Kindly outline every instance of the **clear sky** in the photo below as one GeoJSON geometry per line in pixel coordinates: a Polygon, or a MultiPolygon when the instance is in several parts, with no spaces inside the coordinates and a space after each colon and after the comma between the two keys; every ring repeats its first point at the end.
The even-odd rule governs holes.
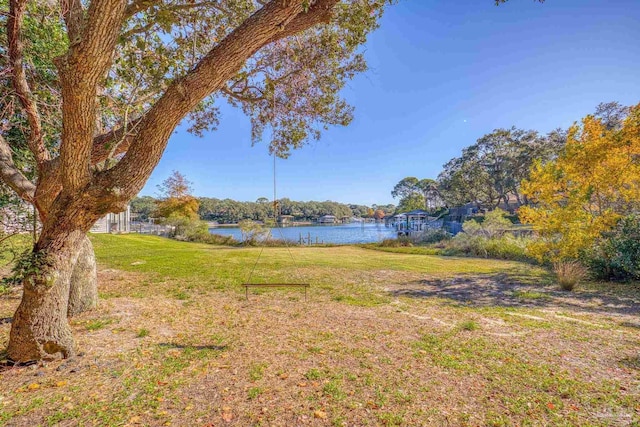
{"type": "MultiPolygon", "coordinates": [[[[331,200],[368,205],[394,203],[389,192],[402,177],[436,178],[443,164],[481,136],[497,128],[514,126],[546,132],[558,127],[565,128],[592,111],[599,102],[616,101],[629,105],[640,102],[640,0],[547,0],[543,5],[530,0],[512,0],[498,7],[490,0],[402,0],[389,8],[378,30],[371,36],[365,48],[370,70],[349,83],[343,94],[356,108],[354,121],[350,126],[330,129],[320,140],[294,152],[287,160],[278,160],[278,196],[298,200],[331,200]]],[[[221,122],[217,131],[198,139],[179,128],[171,139],[164,156],[141,194],[156,195],[156,186],[174,170],[182,172],[193,182],[195,195],[249,201],[273,195],[272,162],[265,143],[251,147],[249,121],[241,112],[223,105],[221,122]]]]}

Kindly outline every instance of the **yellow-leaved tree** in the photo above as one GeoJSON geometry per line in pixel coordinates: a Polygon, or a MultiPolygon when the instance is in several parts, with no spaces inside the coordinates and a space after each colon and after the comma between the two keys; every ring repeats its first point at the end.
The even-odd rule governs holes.
{"type": "Polygon", "coordinates": [[[523,183],[524,194],[535,202],[533,206],[520,208],[521,222],[532,224],[539,238],[529,247],[530,253],[540,261],[559,261],[577,259],[583,250],[588,249],[602,233],[612,229],[620,218],[637,211],[640,206],[640,104],[629,108],[627,116],[615,126],[601,117],[588,116],[569,130],[565,147],[557,159],[543,164],[538,162],[534,165],[530,179],[523,183]]]}
{"type": "Polygon", "coordinates": [[[157,202],[154,214],[157,218],[162,218],[164,222],[171,223],[177,221],[190,221],[199,219],[198,210],[200,201],[191,194],[191,184],[184,175],[177,171],[174,171],[171,176],[164,181],[158,187],[161,193],[161,199],[157,202]]]}

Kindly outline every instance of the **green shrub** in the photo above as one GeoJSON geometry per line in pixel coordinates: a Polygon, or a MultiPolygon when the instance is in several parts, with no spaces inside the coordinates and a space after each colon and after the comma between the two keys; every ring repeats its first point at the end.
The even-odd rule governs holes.
{"type": "Polygon", "coordinates": [[[461,323],[460,323],[459,327],[461,330],[468,331],[474,331],[478,329],[479,329],[479,327],[478,323],[472,320],[468,320],[461,323]]]}
{"type": "Polygon", "coordinates": [[[245,245],[254,246],[262,244],[266,240],[270,237],[270,230],[262,224],[252,220],[246,219],[242,220],[238,223],[242,236],[242,243],[245,245]]]}
{"type": "Polygon", "coordinates": [[[382,240],[379,244],[380,247],[409,247],[413,246],[413,242],[409,237],[403,236],[401,236],[396,239],[391,238],[382,240]]]}
{"type": "Polygon", "coordinates": [[[234,246],[239,244],[232,236],[223,236],[210,233],[208,225],[205,221],[195,220],[183,224],[180,230],[180,234],[174,237],[178,240],[182,240],[192,242],[204,243],[214,245],[221,245],[234,246]]]}
{"type": "Polygon", "coordinates": [[[416,244],[431,244],[449,240],[453,237],[445,229],[429,229],[424,232],[413,239],[416,244]]]}
{"type": "Polygon", "coordinates": [[[22,284],[24,280],[28,280],[33,284],[35,279],[37,278],[44,269],[51,266],[52,261],[51,257],[44,252],[34,252],[31,250],[27,250],[16,258],[11,269],[11,275],[1,279],[0,282],[4,288],[8,289],[10,287],[18,286],[22,284]]]}
{"type": "Polygon", "coordinates": [[[464,232],[458,234],[444,245],[443,254],[453,256],[468,256],[511,260],[530,261],[526,251],[526,248],[530,238],[520,237],[515,237],[509,234],[499,237],[488,238],[481,235],[470,235],[464,232]]]}
{"type": "Polygon", "coordinates": [[[485,214],[484,217],[479,218],[479,221],[474,219],[465,221],[463,225],[463,230],[467,235],[476,236],[482,236],[488,238],[494,238],[503,235],[505,231],[511,228],[513,224],[508,218],[508,213],[500,209],[496,209],[485,214]]]}
{"type": "Polygon", "coordinates": [[[631,215],[620,220],[615,229],[609,233],[605,233],[585,256],[585,262],[596,278],[607,280],[640,280],[640,215],[631,215]]]}
{"type": "Polygon", "coordinates": [[[185,240],[190,241],[194,241],[203,242],[207,240],[210,235],[208,224],[203,221],[197,220],[195,221],[191,221],[185,225],[182,231],[182,236],[185,240]]]}
{"type": "Polygon", "coordinates": [[[427,245],[449,240],[451,239],[451,234],[442,229],[431,229],[433,230],[428,230],[414,237],[400,236],[394,240],[393,238],[385,239],[376,245],[380,247],[388,247],[392,248],[397,247],[411,247],[415,245],[427,245]]]}
{"type": "Polygon", "coordinates": [[[200,242],[215,245],[221,245],[234,246],[239,243],[231,236],[225,236],[214,234],[209,233],[204,240],[200,242]]]}
{"type": "Polygon", "coordinates": [[[298,246],[299,244],[298,242],[293,240],[269,238],[259,242],[259,246],[272,247],[298,246]]]}

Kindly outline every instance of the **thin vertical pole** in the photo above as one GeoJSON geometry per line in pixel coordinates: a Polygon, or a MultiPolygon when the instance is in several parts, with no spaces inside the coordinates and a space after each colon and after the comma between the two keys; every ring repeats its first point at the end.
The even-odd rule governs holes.
{"type": "Polygon", "coordinates": [[[276,155],[274,151],[273,158],[273,196],[274,216],[274,220],[276,221],[276,225],[277,227],[278,217],[278,206],[277,202],[276,169],[276,155]]]}
{"type": "Polygon", "coordinates": [[[33,207],[33,233],[32,238],[33,236],[33,240],[34,246],[37,241],[37,210],[35,204],[34,202],[33,207]]]}

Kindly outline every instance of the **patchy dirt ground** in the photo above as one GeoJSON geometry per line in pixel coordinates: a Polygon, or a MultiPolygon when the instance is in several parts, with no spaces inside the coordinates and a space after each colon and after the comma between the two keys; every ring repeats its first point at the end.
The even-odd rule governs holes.
{"type": "MultiPolygon", "coordinates": [[[[104,267],[100,270],[101,298],[98,310],[71,320],[80,355],[71,360],[49,362],[20,368],[5,367],[0,374],[0,425],[13,426],[53,425],[300,426],[308,425],[389,426],[579,425],[628,426],[640,424],[640,328],[638,294],[635,289],[614,287],[605,292],[593,289],[568,294],[528,279],[504,275],[459,275],[449,278],[381,268],[364,271],[302,269],[302,275],[312,281],[322,275],[325,284],[312,286],[306,303],[300,290],[269,290],[256,292],[246,301],[241,289],[206,289],[174,279],[150,279],[148,274],[126,272],[104,267]]],[[[12,313],[19,301],[17,294],[0,298],[0,348],[7,342],[12,313]]]]}

